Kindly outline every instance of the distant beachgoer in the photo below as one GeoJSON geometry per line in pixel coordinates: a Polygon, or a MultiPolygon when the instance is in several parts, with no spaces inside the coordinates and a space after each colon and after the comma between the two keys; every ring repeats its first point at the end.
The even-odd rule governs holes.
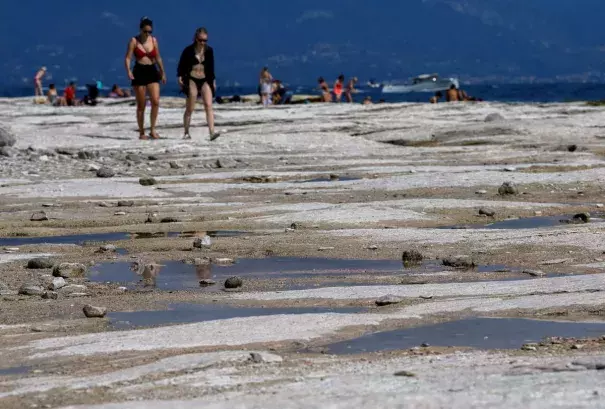
{"type": "Polygon", "coordinates": [[[322,93],[322,98],[323,102],[332,102],[332,97],[329,86],[323,77],[320,77],[318,80],[319,86],[322,93]]]}
{"type": "Polygon", "coordinates": [[[166,77],[162,59],[160,53],[157,39],[152,36],[153,28],[153,22],[149,18],[145,17],[140,20],[140,33],[136,36],[130,39],[125,57],[125,66],[128,76],[131,80],[135,93],[137,105],[137,122],[139,130],[139,138],[145,140],[149,137],[145,135],[144,118],[146,103],[146,95],[148,92],[151,105],[150,123],[150,137],[157,140],[159,136],[155,130],[159,110],[160,90],[159,82],[166,83],[166,77]],[[135,60],[135,65],[131,71],[131,58],[134,54],[135,60]]]}
{"type": "Polygon", "coordinates": [[[73,106],[77,105],[76,94],[76,87],[75,82],[70,82],[68,86],[64,89],[63,98],[65,105],[69,106],[73,106]]]}
{"type": "Polygon", "coordinates": [[[268,67],[264,67],[260,74],[259,79],[259,84],[261,93],[262,103],[264,107],[266,107],[271,104],[272,100],[271,97],[273,93],[273,79],[268,69],[268,67]]]}
{"type": "Polygon", "coordinates": [[[434,104],[439,102],[439,101],[443,96],[443,94],[439,91],[437,92],[436,92],[434,96],[429,99],[430,103],[434,104]]]}
{"type": "Polygon", "coordinates": [[[43,66],[37,72],[34,78],[35,92],[35,96],[43,96],[42,84],[42,80],[43,78],[46,74],[47,70],[47,68],[43,66]]]}
{"type": "Polygon", "coordinates": [[[449,89],[446,93],[446,101],[449,102],[456,102],[461,100],[460,98],[460,94],[456,86],[457,85],[452,84],[449,89]]]}
{"type": "Polygon", "coordinates": [[[192,113],[193,113],[198,96],[202,96],[210,138],[210,142],[219,137],[221,133],[215,132],[213,107],[212,105],[216,88],[216,80],[213,48],[208,45],[208,33],[207,29],[202,27],[197,29],[194,35],[193,43],[185,48],[182,53],[179,62],[177,72],[179,85],[181,89],[187,96],[187,100],[185,112],[183,117],[184,131],[184,139],[190,139],[191,137],[189,132],[192,113]]]}
{"type": "Polygon", "coordinates": [[[47,93],[47,100],[50,105],[56,106],[58,101],[58,95],[55,84],[49,84],[49,89],[47,93]]]}
{"type": "Polygon", "coordinates": [[[368,105],[372,104],[372,100],[370,96],[366,96],[364,99],[362,104],[364,105],[368,105]]]}
{"type": "Polygon", "coordinates": [[[109,92],[109,97],[114,98],[121,98],[130,97],[130,92],[129,90],[125,90],[120,87],[116,84],[114,84],[111,89],[110,94],[109,92]]]}
{"type": "Polygon", "coordinates": [[[345,78],[345,77],[343,74],[339,75],[336,81],[335,81],[333,90],[336,102],[341,102],[342,97],[345,78]]]}
{"type": "Polygon", "coordinates": [[[292,92],[288,90],[280,80],[274,80],[273,84],[274,88],[273,93],[274,103],[279,104],[286,104],[290,103],[293,96],[292,92]]]}
{"type": "Polygon", "coordinates": [[[345,95],[347,102],[351,103],[353,102],[353,98],[352,94],[356,92],[355,86],[358,81],[357,77],[354,77],[350,79],[348,83],[345,91],[345,95]]]}

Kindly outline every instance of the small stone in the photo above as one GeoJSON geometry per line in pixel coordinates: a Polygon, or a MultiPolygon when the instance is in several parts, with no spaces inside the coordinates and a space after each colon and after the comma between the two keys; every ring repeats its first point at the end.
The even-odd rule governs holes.
{"type": "Polygon", "coordinates": [[[501,114],[497,113],[492,113],[490,114],[489,114],[485,117],[484,122],[495,122],[504,121],[505,119],[501,114]]]}
{"type": "Polygon", "coordinates": [[[77,153],[78,158],[82,160],[88,160],[96,158],[98,155],[97,153],[90,151],[82,150],[77,153]]]}
{"type": "Polygon", "coordinates": [[[55,291],[64,287],[68,284],[67,283],[63,277],[55,277],[52,281],[50,285],[49,284],[49,289],[55,291]]]}
{"type": "Polygon", "coordinates": [[[415,375],[414,373],[409,371],[403,370],[404,371],[399,371],[394,373],[394,376],[401,377],[416,377],[416,373],[415,375]]]}
{"type": "Polygon", "coordinates": [[[199,283],[201,287],[205,287],[212,286],[216,284],[216,281],[211,279],[203,279],[199,281],[199,283]]]}
{"type": "Polygon", "coordinates": [[[112,169],[108,167],[102,167],[96,172],[96,176],[100,178],[112,178],[114,175],[115,177],[115,171],[112,169]]]}
{"type": "Polygon", "coordinates": [[[234,259],[230,258],[217,258],[213,259],[214,264],[219,265],[231,265],[235,263],[234,259]]]}
{"type": "Polygon", "coordinates": [[[156,215],[152,213],[148,213],[145,221],[146,225],[148,223],[155,223],[155,219],[156,215]]]}
{"type": "Polygon", "coordinates": [[[233,289],[242,287],[243,285],[243,280],[239,277],[231,277],[226,280],[224,284],[225,288],[229,289],[233,289]]]}
{"type": "Polygon", "coordinates": [[[58,293],[54,291],[46,291],[42,294],[42,298],[45,299],[49,299],[54,300],[58,299],[58,293]]]}
{"type": "Polygon", "coordinates": [[[54,263],[53,261],[47,258],[33,258],[28,261],[27,268],[30,269],[49,269],[53,267],[54,263]]]}
{"type": "Polygon", "coordinates": [[[567,147],[567,150],[570,152],[575,152],[577,149],[578,148],[577,145],[573,144],[567,147]]]}
{"type": "Polygon", "coordinates": [[[117,206],[120,207],[131,207],[135,205],[134,201],[130,200],[121,200],[117,202],[117,206]]]}
{"type": "Polygon", "coordinates": [[[151,161],[157,161],[158,159],[159,158],[155,155],[148,155],[148,160],[151,161]]]}
{"type": "Polygon", "coordinates": [[[330,173],[329,178],[331,181],[335,181],[340,179],[340,176],[336,174],[331,174],[330,173]]]}
{"type": "Polygon", "coordinates": [[[46,155],[41,155],[38,159],[43,162],[45,162],[49,161],[49,157],[46,155]]]}
{"type": "Polygon", "coordinates": [[[209,249],[211,247],[212,243],[210,236],[206,235],[204,237],[200,238],[199,237],[194,239],[193,243],[193,247],[196,248],[201,248],[199,249],[205,248],[209,249]]]}
{"type": "Polygon", "coordinates": [[[155,179],[152,177],[143,177],[139,179],[139,184],[143,186],[149,186],[156,185],[157,183],[156,179],[155,179]]]}
{"type": "Polygon", "coordinates": [[[16,144],[16,139],[15,135],[6,128],[2,127],[0,127],[0,147],[4,147],[6,146],[10,147],[16,144]]]}
{"type": "Polygon", "coordinates": [[[19,251],[19,248],[17,247],[4,247],[3,250],[6,253],[14,253],[19,251]]]}
{"type": "Polygon", "coordinates": [[[260,363],[264,362],[264,360],[261,354],[255,352],[251,352],[253,353],[250,353],[250,356],[248,360],[254,363],[260,363]]]}
{"type": "Polygon", "coordinates": [[[543,212],[541,211],[535,211],[534,214],[536,216],[542,216],[543,212]]]}
{"type": "Polygon", "coordinates": [[[19,289],[18,294],[22,295],[31,296],[40,296],[44,294],[45,290],[41,287],[37,285],[29,284],[23,284],[19,289]]]}
{"type": "Polygon", "coordinates": [[[378,248],[378,246],[376,245],[371,245],[366,248],[369,250],[377,250],[378,248]]]}
{"type": "Polygon", "coordinates": [[[45,221],[49,220],[48,216],[47,216],[46,212],[42,211],[34,213],[33,213],[30,218],[30,221],[45,221]]]}
{"type": "Polygon", "coordinates": [[[70,278],[82,277],[86,276],[87,268],[85,265],[78,263],[61,263],[53,268],[53,276],[57,277],[61,277],[69,279],[70,278]]]}
{"type": "Polygon", "coordinates": [[[506,167],[505,166],[504,171],[509,172],[515,172],[517,169],[514,167],[506,167]]]}
{"type": "Polygon", "coordinates": [[[460,256],[449,257],[442,260],[443,265],[446,266],[456,268],[472,269],[476,267],[476,265],[470,256],[462,255],[458,255],[460,256]]]}
{"type": "Polygon", "coordinates": [[[113,214],[116,216],[125,216],[126,214],[126,212],[122,211],[118,211],[113,214]]]}
{"type": "Polygon", "coordinates": [[[419,252],[415,250],[407,250],[402,253],[402,261],[404,266],[407,267],[420,264],[424,260],[424,256],[419,252]]]}
{"type": "Polygon", "coordinates": [[[217,168],[233,168],[237,167],[237,163],[235,160],[226,158],[219,158],[221,159],[217,159],[215,163],[217,168]]]}
{"type": "Polygon", "coordinates": [[[539,345],[532,343],[527,343],[529,344],[524,344],[521,348],[521,350],[528,351],[537,351],[537,346],[539,345]]]}
{"type": "Polygon", "coordinates": [[[578,224],[591,222],[590,221],[591,216],[590,213],[585,212],[583,213],[579,213],[574,215],[572,219],[572,222],[578,224]]]}
{"type": "Polygon", "coordinates": [[[317,249],[319,250],[317,251],[328,251],[333,250],[336,248],[334,247],[321,247],[317,249]]]}
{"type": "Polygon", "coordinates": [[[490,217],[496,216],[494,215],[496,214],[495,210],[487,208],[480,208],[478,213],[480,214],[478,215],[484,215],[490,217]]]}
{"type": "Polygon", "coordinates": [[[598,208],[602,208],[605,207],[605,205],[601,203],[600,203],[596,204],[597,209],[598,208]]]}
{"type": "Polygon", "coordinates": [[[498,188],[498,193],[503,196],[506,195],[516,195],[519,193],[518,189],[514,183],[512,182],[505,182],[498,188]]]}
{"type": "Polygon", "coordinates": [[[293,222],[292,224],[291,222],[290,229],[291,230],[295,230],[299,228],[299,225],[297,223],[293,222]]]}
{"type": "Polygon", "coordinates": [[[546,274],[540,270],[533,270],[527,269],[522,271],[523,274],[527,274],[534,277],[542,277],[546,276],[546,274]]]}
{"type": "Polygon", "coordinates": [[[161,219],[161,223],[176,223],[180,222],[180,220],[174,217],[165,217],[161,219]]]}
{"type": "Polygon", "coordinates": [[[96,172],[100,170],[101,166],[100,166],[96,164],[89,164],[86,169],[88,171],[92,172],[96,172]]]}
{"type": "Polygon", "coordinates": [[[422,342],[421,347],[426,348],[430,346],[431,345],[427,343],[423,343],[422,342]]]}
{"type": "Polygon", "coordinates": [[[90,305],[85,305],[83,308],[84,315],[88,318],[102,318],[106,315],[107,311],[107,309],[103,307],[98,307],[90,305]]]}
{"type": "Polygon", "coordinates": [[[398,304],[404,301],[403,298],[398,297],[393,295],[386,295],[382,297],[381,297],[374,302],[378,306],[386,306],[396,304],[398,304]]]}
{"type": "Polygon", "coordinates": [[[478,190],[474,193],[478,195],[483,195],[487,194],[487,191],[485,190],[478,190]]]}
{"type": "Polygon", "coordinates": [[[169,164],[170,168],[173,169],[179,169],[183,167],[178,163],[179,162],[174,161],[170,161],[169,164]]]}
{"type": "Polygon", "coordinates": [[[110,204],[109,204],[106,202],[99,202],[98,205],[100,207],[105,207],[103,208],[111,207],[110,204]]]}
{"type": "Polygon", "coordinates": [[[571,346],[571,349],[576,350],[582,349],[585,346],[581,344],[575,344],[571,346]]]}
{"type": "Polygon", "coordinates": [[[100,252],[114,252],[118,249],[117,248],[115,245],[111,244],[104,244],[106,245],[102,245],[99,249],[100,252]]]}

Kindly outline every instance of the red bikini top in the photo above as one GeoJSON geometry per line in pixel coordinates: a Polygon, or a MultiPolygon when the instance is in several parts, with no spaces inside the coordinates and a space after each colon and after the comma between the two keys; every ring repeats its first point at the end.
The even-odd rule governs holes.
{"type": "MultiPolygon", "coordinates": [[[[137,44],[134,50],[134,54],[137,59],[138,60],[143,59],[141,58],[147,57],[150,59],[155,59],[157,56],[157,51],[155,47],[154,47],[152,51],[148,52],[142,48],[141,47],[143,47],[142,43],[135,37],[137,44]],[[142,44],[140,48],[138,44],[142,44]]],[[[153,39],[152,37],[152,41],[153,43],[153,39]]]]}

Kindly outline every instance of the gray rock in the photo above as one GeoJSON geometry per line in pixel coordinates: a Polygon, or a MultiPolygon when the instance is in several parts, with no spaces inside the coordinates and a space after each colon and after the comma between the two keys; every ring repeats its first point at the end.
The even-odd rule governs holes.
{"type": "Polygon", "coordinates": [[[33,213],[30,218],[30,221],[45,221],[49,220],[48,216],[47,216],[46,212],[42,211],[38,211],[40,212],[33,213]]]}
{"type": "Polygon", "coordinates": [[[15,145],[16,141],[16,139],[15,135],[6,128],[2,127],[0,127],[0,147],[11,146],[15,145]]]}
{"type": "Polygon", "coordinates": [[[505,182],[498,188],[498,193],[503,196],[506,195],[516,195],[519,193],[518,189],[514,183],[512,182],[505,182]]]}
{"type": "Polygon", "coordinates": [[[69,293],[67,294],[76,293],[83,293],[87,290],[87,286],[81,285],[72,284],[64,287],[61,290],[62,293],[69,293]]]}
{"type": "Polygon", "coordinates": [[[47,258],[33,258],[28,261],[27,268],[30,269],[49,269],[53,267],[54,263],[53,261],[47,258]]]}
{"type": "Polygon", "coordinates": [[[67,279],[72,278],[84,277],[86,275],[87,269],[85,265],[78,263],[61,263],[53,268],[53,276],[67,278],[67,279]]]}
{"type": "Polygon", "coordinates": [[[55,152],[60,155],[66,155],[70,156],[77,155],[77,154],[76,150],[68,148],[64,148],[58,147],[59,148],[55,148],[55,152]]]}
{"type": "Polygon", "coordinates": [[[20,287],[20,288],[18,292],[20,295],[35,296],[40,296],[45,293],[45,289],[40,286],[32,284],[25,284],[20,287]]]}
{"type": "Polygon", "coordinates": [[[216,167],[219,168],[235,168],[237,167],[237,163],[235,160],[228,158],[220,158],[216,160],[216,167]]]}
{"type": "Polygon", "coordinates": [[[90,305],[85,305],[83,308],[84,315],[88,318],[102,318],[106,315],[107,311],[108,310],[104,307],[98,307],[90,305]]]}
{"type": "Polygon", "coordinates": [[[216,281],[215,281],[211,279],[203,279],[199,281],[200,286],[203,287],[211,286],[216,284],[216,281]]]}
{"type": "Polygon", "coordinates": [[[157,161],[158,159],[159,158],[155,155],[148,155],[148,160],[151,161],[157,161]]]}
{"type": "Polygon", "coordinates": [[[115,172],[113,169],[104,166],[97,171],[96,176],[100,178],[110,178],[114,176],[115,176],[115,172]]]}
{"type": "Polygon", "coordinates": [[[534,343],[526,343],[528,344],[524,344],[521,348],[521,350],[528,351],[537,351],[538,344],[534,343]]]}
{"type": "Polygon", "coordinates": [[[89,164],[86,169],[87,171],[92,172],[96,172],[102,167],[96,164],[89,164]]]}
{"type": "Polygon", "coordinates": [[[42,298],[45,299],[49,299],[54,300],[58,299],[58,293],[54,291],[46,291],[42,294],[42,298]]]}
{"type": "Polygon", "coordinates": [[[180,220],[174,217],[163,217],[160,222],[163,223],[176,223],[180,222],[180,220]]]}
{"type": "Polygon", "coordinates": [[[126,155],[125,159],[136,163],[142,162],[142,159],[139,155],[135,154],[130,154],[126,155]]]}
{"type": "Polygon", "coordinates": [[[231,277],[226,280],[224,284],[225,288],[229,289],[233,289],[242,287],[243,285],[243,280],[239,277],[231,277]]]}
{"type": "Polygon", "coordinates": [[[264,362],[262,355],[256,352],[251,352],[249,357],[248,360],[254,363],[260,363],[264,362]]]}
{"type": "Polygon", "coordinates": [[[89,151],[85,150],[80,150],[77,154],[78,158],[84,160],[89,160],[98,157],[98,152],[89,151]]]}
{"type": "Polygon", "coordinates": [[[542,271],[540,270],[536,270],[526,269],[522,271],[523,274],[527,274],[534,277],[543,277],[547,275],[542,271]]]}
{"type": "Polygon", "coordinates": [[[16,156],[18,152],[17,150],[11,147],[7,146],[4,146],[0,148],[0,156],[6,157],[10,158],[16,156]]]}
{"type": "Polygon", "coordinates": [[[590,222],[591,217],[590,213],[586,212],[582,213],[579,213],[574,215],[572,219],[572,222],[578,224],[586,223],[590,222]]]}
{"type": "Polygon", "coordinates": [[[111,244],[104,244],[106,245],[102,245],[99,249],[100,252],[115,252],[117,248],[115,245],[111,244]]]}
{"type": "Polygon", "coordinates": [[[135,205],[134,201],[130,200],[121,200],[117,202],[117,206],[120,207],[131,207],[135,205]]]}
{"type": "Polygon", "coordinates": [[[171,169],[179,169],[183,167],[177,162],[175,161],[170,161],[169,164],[171,169]]]}
{"type": "Polygon", "coordinates": [[[402,260],[405,267],[421,264],[424,258],[424,257],[421,253],[415,250],[407,250],[402,253],[402,260]]]}
{"type": "Polygon", "coordinates": [[[386,295],[382,297],[381,297],[374,302],[378,306],[386,306],[396,304],[398,304],[404,301],[403,298],[398,297],[393,295],[386,295]]]}
{"type": "Polygon", "coordinates": [[[157,183],[156,179],[155,179],[152,177],[143,177],[139,179],[139,184],[143,186],[149,186],[156,185],[157,183]]]}
{"type": "Polygon", "coordinates": [[[455,256],[446,258],[442,260],[442,264],[445,266],[462,269],[472,269],[476,267],[476,265],[470,256],[462,255],[458,255],[460,256],[455,256]]]}
{"type": "Polygon", "coordinates": [[[212,242],[210,236],[206,235],[204,237],[200,238],[199,237],[194,239],[193,243],[193,247],[202,249],[204,248],[208,249],[211,248],[212,242]]]}
{"type": "Polygon", "coordinates": [[[483,195],[487,194],[487,191],[485,190],[478,190],[474,193],[478,195],[483,195]]]}
{"type": "Polygon", "coordinates": [[[484,215],[490,217],[496,216],[494,215],[496,214],[495,210],[488,208],[480,208],[478,213],[480,214],[478,215],[484,215]]]}
{"type": "Polygon", "coordinates": [[[415,375],[414,373],[409,371],[403,370],[404,371],[399,371],[394,373],[394,376],[403,377],[416,377],[416,373],[415,375]]]}
{"type": "Polygon", "coordinates": [[[55,291],[64,287],[68,284],[67,283],[63,277],[56,277],[51,281],[53,282],[49,285],[49,289],[55,291]]]}
{"type": "Polygon", "coordinates": [[[487,122],[493,122],[504,121],[505,119],[501,114],[497,113],[492,113],[487,115],[484,121],[487,122]]]}
{"type": "Polygon", "coordinates": [[[584,360],[573,361],[571,365],[580,366],[590,370],[605,370],[605,361],[601,360],[601,361],[594,359],[596,360],[582,359],[584,360]]]}

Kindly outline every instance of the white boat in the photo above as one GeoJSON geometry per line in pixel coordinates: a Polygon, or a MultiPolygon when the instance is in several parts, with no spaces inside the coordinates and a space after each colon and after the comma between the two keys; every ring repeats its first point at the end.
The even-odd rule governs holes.
{"type": "Polygon", "coordinates": [[[399,84],[385,84],[382,89],[382,93],[399,93],[422,92],[434,92],[448,90],[453,84],[459,89],[459,82],[457,78],[441,78],[436,74],[425,74],[417,76],[413,79],[411,84],[397,85],[399,84]]]}

